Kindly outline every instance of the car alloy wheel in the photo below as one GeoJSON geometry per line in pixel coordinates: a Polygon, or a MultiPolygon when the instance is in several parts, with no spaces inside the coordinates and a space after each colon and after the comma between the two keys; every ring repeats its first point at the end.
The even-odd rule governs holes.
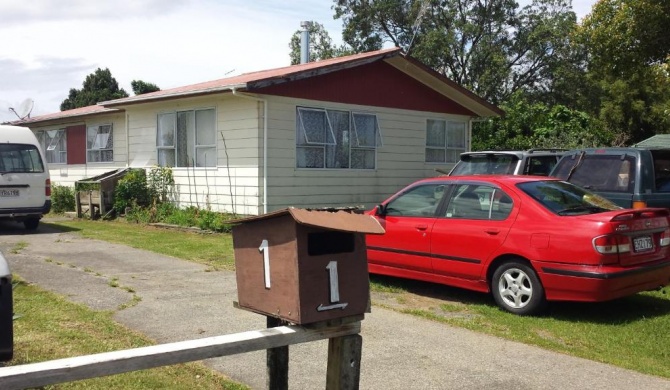
{"type": "Polygon", "coordinates": [[[517,261],[511,261],[500,265],[496,270],[493,276],[491,286],[491,290],[498,305],[505,310],[517,314],[533,314],[540,310],[545,301],[544,292],[543,288],[537,276],[530,266],[517,261]]]}

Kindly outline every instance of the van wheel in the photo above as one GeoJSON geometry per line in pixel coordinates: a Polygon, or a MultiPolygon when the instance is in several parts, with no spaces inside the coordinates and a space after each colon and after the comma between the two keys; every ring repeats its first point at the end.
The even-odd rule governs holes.
{"type": "Polygon", "coordinates": [[[491,282],[491,291],[495,300],[499,307],[509,312],[520,315],[530,315],[539,313],[546,305],[546,300],[543,287],[535,271],[528,265],[520,261],[509,261],[500,265],[494,272],[491,282]]]}
{"type": "Polygon", "coordinates": [[[39,224],[39,221],[41,221],[37,218],[30,218],[23,221],[24,225],[27,230],[36,230],[39,224]]]}

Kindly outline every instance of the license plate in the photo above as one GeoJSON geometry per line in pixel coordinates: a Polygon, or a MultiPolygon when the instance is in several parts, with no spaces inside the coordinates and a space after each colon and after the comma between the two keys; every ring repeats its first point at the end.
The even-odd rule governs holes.
{"type": "Polygon", "coordinates": [[[641,252],[648,251],[653,249],[653,245],[652,240],[650,236],[640,236],[642,237],[637,237],[633,239],[634,252],[641,252]]]}
{"type": "Polygon", "coordinates": [[[19,197],[20,194],[18,189],[0,189],[0,197],[19,197]]]}

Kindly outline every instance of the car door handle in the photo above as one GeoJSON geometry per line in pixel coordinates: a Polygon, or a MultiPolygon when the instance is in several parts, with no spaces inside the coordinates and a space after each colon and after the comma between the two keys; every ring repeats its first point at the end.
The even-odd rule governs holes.
{"type": "Polygon", "coordinates": [[[417,225],[415,226],[417,230],[423,231],[427,230],[428,226],[426,225],[417,225]]]}
{"type": "Polygon", "coordinates": [[[496,235],[500,233],[500,230],[496,229],[486,229],[485,232],[490,235],[496,235]]]}

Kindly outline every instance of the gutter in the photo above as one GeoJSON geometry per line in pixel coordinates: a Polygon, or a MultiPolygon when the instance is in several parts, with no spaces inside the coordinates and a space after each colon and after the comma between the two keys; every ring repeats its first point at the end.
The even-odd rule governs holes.
{"type": "Polygon", "coordinates": [[[248,99],[263,103],[264,110],[263,115],[263,197],[262,201],[263,209],[263,214],[267,214],[267,176],[268,161],[267,154],[268,124],[268,108],[267,99],[260,98],[253,96],[238,93],[236,87],[229,88],[231,89],[233,95],[239,97],[248,99]]]}
{"type": "Polygon", "coordinates": [[[126,126],[126,168],[130,168],[130,151],[129,144],[130,146],[129,139],[130,134],[129,123],[129,115],[127,111],[125,112],[126,126]]]}
{"type": "Polygon", "coordinates": [[[160,93],[165,91],[159,91],[155,93],[158,95],[151,96],[151,94],[136,95],[142,97],[137,99],[128,98],[124,98],[123,101],[113,100],[105,101],[97,103],[97,105],[102,106],[106,108],[136,104],[157,101],[176,98],[190,97],[195,96],[218,93],[219,92],[234,91],[239,88],[246,88],[248,83],[241,83],[237,84],[234,84],[209,88],[162,94],[160,93]]]}

